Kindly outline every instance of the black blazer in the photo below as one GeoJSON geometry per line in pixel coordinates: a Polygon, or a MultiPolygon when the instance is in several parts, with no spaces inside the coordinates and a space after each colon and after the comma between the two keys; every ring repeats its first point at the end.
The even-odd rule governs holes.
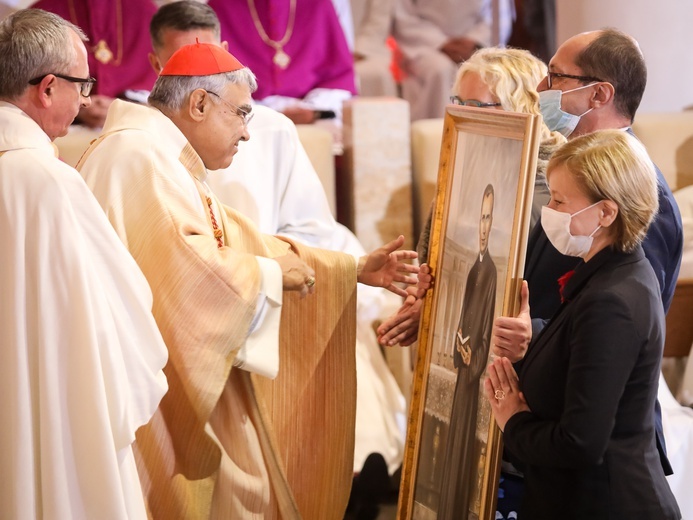
{"type": "Polygon", "coordinates": [[[661,466],[654,435],[654,416],[665,324],[658,282],[642,249],[638,247],[634,253],[626,254],[606,248],[577,268],[563,291],[566,299],[550,322],[534,340],[519,368],[520,386],[531,410],[513,415],[505,426],[504,440],[506,447],[524,466],[526,489],[521,516],[533,520],[562,518],[592,520],[606,519],[679,520],[680,513],[661,466]]]}
{"type": "MultiPolygon", "coordinates": [[[[535,226],[529,236],[524,277],[529,286],[529,299],[532,321],[533,335],[537,335],[561,304],[557,279],[583,261],[579,258],[566,256],[558,252],[549,241],[539,221],[535,226]]],[[[660,287],[665,313],[671,304],[681,261],[683,246],[683,234],[680,212],[669,187],[660,170],[654,165],[657,173],[659,209],[655,219],[649,229],[643,244],[644,252],[654,271],[660,287]]],[[[662,465],[667,475],[674,473],[667,458],[659,403],[657,400],[655,417],[657,439],[662,465]]]]}

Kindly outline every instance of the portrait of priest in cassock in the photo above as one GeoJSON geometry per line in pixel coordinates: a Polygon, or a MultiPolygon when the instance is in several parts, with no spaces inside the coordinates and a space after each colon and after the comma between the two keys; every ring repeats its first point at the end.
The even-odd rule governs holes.
{"type": "Polygon", "coordinates": [[[497,270],[488,249],[489,238],[493,219],[494,191],[490,183],[483,192],[479,224],[479,253],[467,277],[460,320],[455,336],[453,359],[457,374],[445,454],[441,494],[438,511],[438,519],[465,518],[471,505],[473,485],[477,480],[476,472],[478,456],[476,436],[477,414],[480,379],[485,369],[489,353],[496,298],[497,270]]]}

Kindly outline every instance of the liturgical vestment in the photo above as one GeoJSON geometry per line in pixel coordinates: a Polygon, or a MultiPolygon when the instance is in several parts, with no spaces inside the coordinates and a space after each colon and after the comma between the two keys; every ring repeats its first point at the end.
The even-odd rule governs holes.
{"type": "Polygon", "coordinates": [[[149,422],[167,388],[163,368],[167,359],[166,349],[151,312],[152,295],[146,281],[77,171],[58,160],[52,143],[36,122],[14,105],[0,101],[0,240],[3,248],[0,263],[0,471],[3,483],[0,487],[0,519],[146,519],[146,512],[132,448],[137,428],[149,422]]]}
{"type": "Polygon", "coordinates": [[[342,518],[351,482],[355,404],[354,338],[356,273],[354,257],[300,246],[291,242],[260,234],[248,220],[220,204],[207,188],[204,163],[171,120],[156,109],[116,101],[111,107],[102,136],[91,146],[78,166],[116,230],[148,278],[154,294],[154,314],[169,350],[170,361],[166,368],[170,389],[150,424],[139,431],[136,445],[140,472],[151,513],[156,518],[342,518]],[[258,316],[257,306],[263,299],[258,258],[283,255],[291,248],[316,270],[316,293],[300,300],[297,293],[285,293],[281,313],[279,376],[273,380],[233,367],[238,350],[243,348],[258,316]],[[214,224],[222,231],[221,247],[214,235],[214,224]]]}
{"type": "MultiPolygon", "coordinates": [[[[359,257],[366,253],[355,235],[349,229],[334,221],[321,182],[300,141],[296,127],[286,116],[262,105],[255,105],[253,109],[254,118],[250,129],[251,139],[240,146],[229,168],[208,173],[208,183],[219,200],[251,219],[262,233],[286,236],[311,246],[343,252],[359,257]]],[[[356,347],[357,393],[354,464],[354,472],[360,472],[367,457],[374,452],[382,454],[392,475],[401,464],[404,450],[406,413],[405,399],[383,355],[372,325],[374,320],[387,316],[401,306],[401,298],[387,290],[359,284],[357,300],[357,340],[356,347]]]]}

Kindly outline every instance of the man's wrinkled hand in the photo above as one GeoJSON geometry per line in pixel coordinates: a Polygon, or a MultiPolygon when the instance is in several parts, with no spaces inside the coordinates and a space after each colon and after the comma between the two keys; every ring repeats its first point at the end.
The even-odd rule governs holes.
{"type": "Polygon", "coordinates": [[[314,270],[296,255],[292,253],[287,254],[273,259],[280,265],[282,271],[283,283],[283,289],[286,291],[299,291],[302,298],[314,292],[314,287],[316,283],[314,270]]]}

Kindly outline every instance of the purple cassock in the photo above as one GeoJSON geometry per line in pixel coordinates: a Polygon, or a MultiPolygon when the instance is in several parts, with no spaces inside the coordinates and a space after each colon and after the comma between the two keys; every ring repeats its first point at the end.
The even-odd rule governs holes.
{"type": "Polygon", "coordinates": [[[210,0],[208,5],[216,11],[221,23],[222,39],[228,42],[230,52],[254,72],[258,80],[258,89],[254,96],[258,101],[273,94],[301,99],[315,88],[340,89],[356,94],[353,59],[331,0],[210,0]]]}
{"type": "Polygon", "coordinates": [[[148,61],[148,53],[152,51],[149,35],[149,23],[157,8],[151,0],[39,0],[30,7],[46,10],[56,14],[80,27],[90,39],[85,43],[88,52],[90,75],[97,79],[93,93],[112,97],[119,97],[127,90],[150,90],[157,77],[148,61]]]}

